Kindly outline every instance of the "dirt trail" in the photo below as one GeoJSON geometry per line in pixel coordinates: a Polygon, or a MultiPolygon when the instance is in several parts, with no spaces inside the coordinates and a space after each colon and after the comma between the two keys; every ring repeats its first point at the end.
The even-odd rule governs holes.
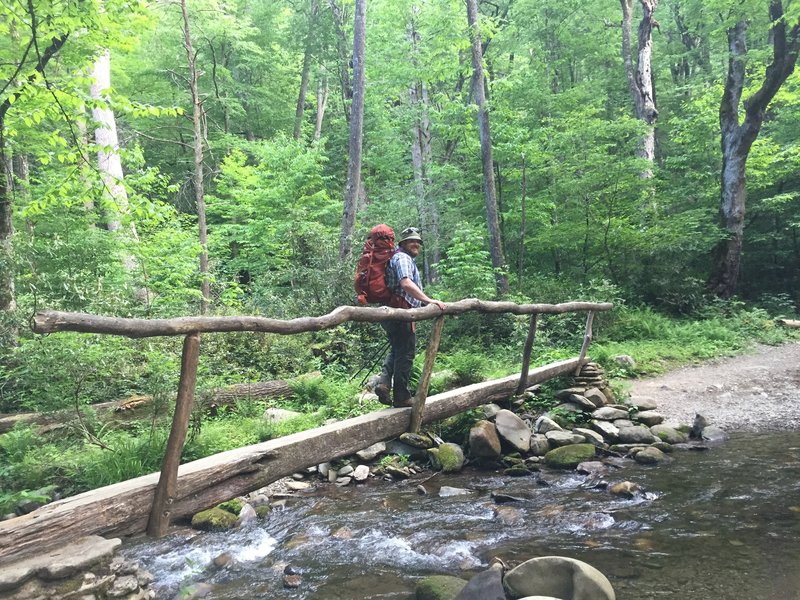
{"type": "Polygon", "coordinates": [[[665,415],[667,425],[691,424],[696,412],[704,415],[710,423],[729,431],[759,431],[800,430],[800,343],[792,343],[774,347],[759,345],[746,354],[730,358],[717,359],[700,365],[684,367],[658,377],[631,381],[631,401],[642,398],[652,399],[657,403],[658,411],[665,415]]]}

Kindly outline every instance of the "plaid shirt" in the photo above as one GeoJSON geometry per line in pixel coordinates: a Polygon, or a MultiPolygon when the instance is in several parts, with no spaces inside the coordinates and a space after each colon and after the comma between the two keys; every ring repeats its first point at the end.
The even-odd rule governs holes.
{"type": "Polygon", "coordinates": [[[412,308],[422,307],[423,303],[419,300],[411,296],[401,288],[400,283],[403,278],[408,278],[413,282],[422,290],[422,285],[420,276],[415,260],[400,247],[393,256],[387,266],[385,274],[385,278],[387,286],[393,293],[405,299],[412,308]]]}

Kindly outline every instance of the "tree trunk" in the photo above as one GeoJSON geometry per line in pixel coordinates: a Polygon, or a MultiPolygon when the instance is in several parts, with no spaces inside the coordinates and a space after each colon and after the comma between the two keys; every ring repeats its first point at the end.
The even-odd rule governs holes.
{"type": "Polygon", "coordinates": [[[518,290],[521,294],[523,288],[524,256],[526,228],[526,198],[527,188],[526,165],[525,155],[522,153],[521,176],[521,206],[520,229],[520,234],[518,254],[518,290]]]}
{"type": "Polygon", "coordinates": [[[0,117],[0,164],[3,168],[3,172],[0,176],[0,312],[12,312],[16,309],[15,282],[15,270],[12,265],[12,236],[13,236],[11,179],[7,175],[5,167],[8,161],[4,141],[4,120],[0,117]]]}
{"type": "Polygon", "coordinates": [[[652,168],[655,158],[655,124],[658,113],[655,104],[651,59],[652,55],[652,32],[655,21],[653,16],[659,0],[640,0],[643,12],[638,32],[638,57],[635,69],[633,64],[631,42],[632,18],[632,0],[620,0],[623,14],[622,37],[622,51],[626,74],[635,109],[635,116],[646,124],[646,131],[640,142],[637,155],[651,164],[640,173],[641,178],[652,178],[653,174],[652,168]]]}
{"type": "Polygon", "coordinates": [[[326,77],[322,77],[317,82],[317,91],[316,95],[317,101],[316,122],[314,136],[314,141],[318,143],[321,137],[322,126],[328,98],[328,86],[326,77]]]}
{"type": "Polygon", "coordinates": [[[301,76],[301,81],[296,109],[293,137],[296,140],[300,139],[302,128],[303,117],[311,64],[312,54],[316,30],[316,24],[319,7],[318,0],[310,0],[308,24],[308,30],[306,38],[302,71],[301,76]]]}
{"type": "MultiPolygon", "coordinates": [[[[425,235],[426,242],[423,260],[423,270],[426,283],[434,283],[439,279],[435,266],[440,260],[440,250],[438,224],[438,211],[434,197],[430,194],[432,159],[428,93],[423,82],[415,82],[409,88],[410,104],[415,117],[412,129],[412,163],[418,212],[420,219],[420,225],[425,235]]],[[[418,51],[419,37],[413,17],[410,22],[409,39],[411,47],[411,62],[418,69],[418,51]]]]}
{"type": "Polygon", "coordinates": [[[505,265],[505,258],[503,254],[501,233],[498,218],[497,201],[492,154],[492,146],[488,110],[485,99],[481,41],[478,19],[477,0],[467,0],[467,13],[472,45],[473,83],[473,91],[475,102],[478,107],[478,120],[483,171],[483,181],[491,257],[496,276],[496,282],[498,294],[505,294],[508,290],[508,281],[506,276],[503,272],[505,265]]]}
{"type": "Polygon", "coordinates": [[[340,238],[339,258],[346,261],[351,255],[353,237],[355,226],[355,218],[361,181],[361,167],[363,132],[364,92],[364,81],[365,77],[364,68],[365,42],[366,12],[366,0],[356,0],[355,9],[354,39],[353,50],[353,98],[350,122],[348,173],[344,197],[344,205],[340,238]]]}
{"type": "Polygon", "coordinates": [[[207,314],[210,300],[210,288],[204,192],[203,159],[203,127],[204,117],[202,103],[198,89],[198,74],[195,54],[192,45],[186,0],[181,0],[181,6],[183,21],[184,45],[187,55],[190,76],[189,80],[193,109],[193,114],[192,118],[194,134],[194,167],[193,182],[198,215],[199,240],[201,248],[200,261],[201,289],[201,314],[207,314]]]}
{"type": "Polygon", "coordinates": [[[353,97],[353,91],[350,79],[350,58],[347,48],[347,40],[344,29],[344,13],[341,7],[337,4],[335,0],[329,0],[329,5],[333,17],[333,21],[337,36],[337,50],[339,62],[339,70],[343,107],[346,120],[349,124],[351,111],[351,101],[353,97]]]}
{"type": "Polygon", "coordinates": [[[747,22],[743,19],[727,31],[729,52],[728,71],[720,107],[721,146],[723,157],[721,176],[720,222],[727,235],[715,248],[709,287],[718,297],[725,299],[732,297],[737,287],[741,264],[744,222],[746,207],[746,164],[750,149],[758,135],[770,102],[788,77],[794,70],[797,59],[800,36],[800,22],[796,22],[788,33],[783,11],[781,0],[771,0],[769,8],[773,54],[773,60],[767,68],[761,87],[744,103],[744,120],[740,123],[740,107],[743,90],[747,82],[746,67],[747,48],[746,43],[747,22]]]}

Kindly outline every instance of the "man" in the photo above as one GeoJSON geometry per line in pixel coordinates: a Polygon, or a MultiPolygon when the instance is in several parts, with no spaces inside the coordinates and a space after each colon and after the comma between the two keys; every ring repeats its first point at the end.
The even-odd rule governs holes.
{"type": "MultiPolygon", "coordinates": [[[[408,388],[409,379],[415,353],[416,336],[414,321],[386,321],[381,323],[387,334],[390,344],[390,351],[385,360],[377,384],[374,389],[381,403],[398,407],[411,407],[411,394],[408,388]],[[390,388],[394,394],[390,401],[390,388]]],[[[434,304],[444,311],[445,303],[430,298],[424,292],[415,259],[419,254],[423,243],[418,228],[410,227],[401,231],[398,250],[391,259],[386,268],[385,277],[387,286],[393,293],[389,306],[396,308],[416,308],[428,304],[434,304]]]]}

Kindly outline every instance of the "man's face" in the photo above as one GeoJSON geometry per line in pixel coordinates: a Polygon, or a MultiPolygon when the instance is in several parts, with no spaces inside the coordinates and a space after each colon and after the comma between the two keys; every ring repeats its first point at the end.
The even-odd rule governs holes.
{"type": "Polygon", "coordinates": [[[421,248],[421,242],[417,240],[408,240],[403,242],[402,242],[401,246],[409,255],[415,258],[419,255],[421,248]]]}

